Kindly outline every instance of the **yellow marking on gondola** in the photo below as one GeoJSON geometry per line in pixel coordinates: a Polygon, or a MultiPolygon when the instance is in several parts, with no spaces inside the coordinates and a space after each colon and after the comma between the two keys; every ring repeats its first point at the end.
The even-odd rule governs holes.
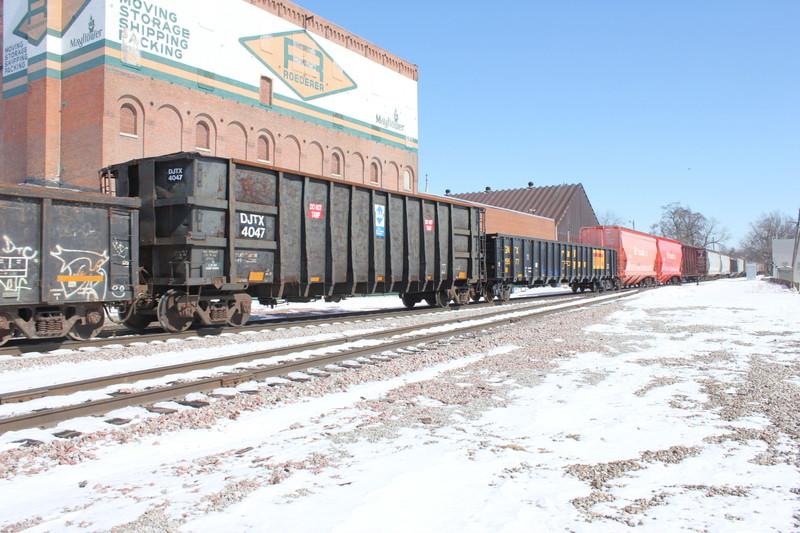
{"type": "Polygon", "coordinates": [[[56,278],[58,282],[100,282],[104,281],[104,276],[98,275],[60,275],[56,278]]]}

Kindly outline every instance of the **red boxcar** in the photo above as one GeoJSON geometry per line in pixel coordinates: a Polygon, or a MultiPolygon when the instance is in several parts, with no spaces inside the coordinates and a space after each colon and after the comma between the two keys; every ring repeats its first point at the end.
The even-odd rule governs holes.
{"type": "Polygon", "coordinates": [[[661,237],[656,237],[658,253],[656,264],[657,276],[659,283],[664,284],[680,284],[682,271],[682,243],[661,237]]]}
{"type": "Polygon", "coordinates": [[[708,269],[707,254],[705,249],[689,245],[683,245],[682,270],[682,274],[683,280],[690,281],[698,281],[706,278],[708,274],[708,269]]]}
{"type": "Polygon", "coordinates": [[[618,276],[622,286],[645,285],[657,285],[657,274],[656,264],[658,252],[656,237],[637,231],[617,226],[598,226],[581,228],[581,243],[585,244],[615,248],[618,252],[618,276]]]}

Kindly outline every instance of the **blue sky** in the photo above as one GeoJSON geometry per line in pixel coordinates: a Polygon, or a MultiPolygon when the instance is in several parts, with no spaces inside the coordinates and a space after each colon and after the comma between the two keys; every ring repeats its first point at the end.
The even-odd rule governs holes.
{"type": "Polygon", "coordinates": [[[732,235],[727,245],[737,245],[759,214],[776,210],[796,219],[800,199],[800,0],[548,0],[479,2],[445,0],[400,2],[297,0],[300,5],[414,64],[419,65],[420,169],[422,189],[427,174],[431,193],[463,192],[524,187],[531,180],[538,186],[582,182],[598,215],[610,209],[644,231],[660,218],[662,206],[676,201],[720,222],[732,235]]]}

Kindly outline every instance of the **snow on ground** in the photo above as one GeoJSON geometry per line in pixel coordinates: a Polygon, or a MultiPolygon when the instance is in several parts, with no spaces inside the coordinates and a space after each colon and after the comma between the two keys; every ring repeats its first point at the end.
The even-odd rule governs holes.
{"type": "MultiPolygon", "coordinates": [[[[800,385],[800,295],[759,281],[724,280],[710,283],[660,288],[619,302],[517,323],[375,366],[338,373],[306,383],[219,398],[207,407],[145,418],[142,409],[130,408],[111,415],[140,418],[138,423],[35,447],[6,449],[0,455],[0,528],[4,531],[176,531],[376,532],[687,531],[789,531],[796,530],[800,385]]],[[[240,390],[256,389],[253,383],[240,385],[240,390]]]]}
{"type": "MultiPolygon", "coordinates": [[[[280,303],[274,307],[264,306],[254,302],[252,313],[252,318],[279,318],[288,314],[296,313],[317,314],[336,314],[363,310],[386,309],[395,308],[402,309],[403,305],[398,295],[382,295],[348,298],[336,303],[319,300],[307,303],[280,303]]],[[[564,286],[544,287],[527,289],[523,288],[517,288],[512,295],[512,299],[516,298],[571,293],[570,289],[564,286]]],[[[417,307],[423,307],[425,303],[420,303],[417,307]]]]}

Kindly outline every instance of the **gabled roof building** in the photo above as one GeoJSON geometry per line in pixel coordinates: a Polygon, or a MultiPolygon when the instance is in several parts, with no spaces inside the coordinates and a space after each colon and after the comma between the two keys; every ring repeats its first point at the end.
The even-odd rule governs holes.
{"type": "Polygon", "coordinates": [[[580,242],[580,227],[597,226],[599,222],[582,184],[536,187],[531,182],[527,188],[492,191],[489,187],[484,192],[461,193],[446,193],[451,197],[494,206],[553,219],[556,225],[556,239],[560,241],[580,242]]]}

